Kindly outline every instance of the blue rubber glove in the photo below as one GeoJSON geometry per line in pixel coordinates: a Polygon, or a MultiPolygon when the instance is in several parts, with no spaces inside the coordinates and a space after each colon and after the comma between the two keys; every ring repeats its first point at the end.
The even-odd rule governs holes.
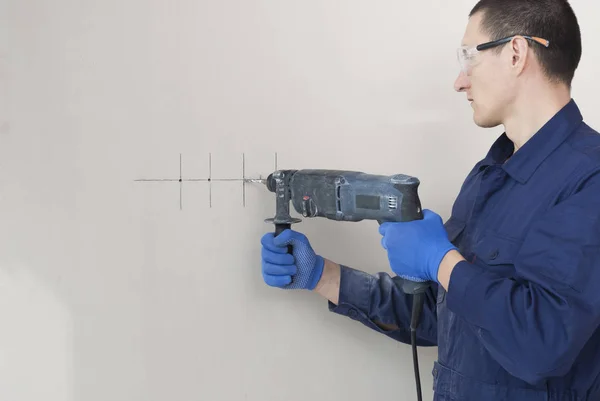
{"type": "Polygon", "coordinates": [[[302,289],[313,290],[320,279],[324,268],[324,258],[315,254],[307,238],[304,234],[288,229],[275,236],[272,232],[264,235],[261,240],[262,248],[262,272],[265,283],[271,286],[287,289],[302,289]],[[293,254],[287,254],[287,244],[291,244],[293,248],[293,254]]]}
{"type": "Polygon", "coordinates": [[[423,219],[406,222],[386,222],[380,225],[379,232],[383,237],[381,241],[383,248],[387,250],[388,258],[391,268],[398,276],[415,282],[432,281],[437,282],[439,266],[446,253],[456,248],[449,240],[441,218],[439,215],[429,210],[423,210],[423,219]]]}

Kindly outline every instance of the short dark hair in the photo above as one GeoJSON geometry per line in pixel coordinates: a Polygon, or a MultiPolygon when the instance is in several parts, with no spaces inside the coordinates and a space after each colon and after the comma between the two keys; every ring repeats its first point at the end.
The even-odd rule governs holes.
{"type": "MultiPolygon", "coordinates": [[[[575,14],[567,0],[480,0],[470,12],[469,17],[482,11],[482,29],[494,40],[518,34],[534,36],[546,39],[551,43],[548,48],[532,41],[532,48],[548,78],[554,82],[562,82],[570,86],[581,57],[582,50],[580,28],[575,14]]],[[[501,51],[501,46],[495,49],[501,51]]]]}

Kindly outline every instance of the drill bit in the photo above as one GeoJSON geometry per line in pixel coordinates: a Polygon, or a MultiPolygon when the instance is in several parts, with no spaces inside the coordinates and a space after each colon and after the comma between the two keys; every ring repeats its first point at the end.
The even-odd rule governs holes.
{"type": "Polygon", "coordinates": [[[267,181],[266,179],[245,179],[245,182],[252,183],[257,183],[261,184],[266,185],[267,181]]]}

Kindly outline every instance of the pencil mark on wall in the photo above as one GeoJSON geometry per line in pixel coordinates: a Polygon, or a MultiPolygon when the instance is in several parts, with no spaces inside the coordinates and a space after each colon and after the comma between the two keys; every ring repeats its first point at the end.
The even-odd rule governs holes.
{"type": "MultiPolygon", "coordinates": [[[[254,179],[253,177],[246,177],[246,158],[245,153],[242,153],[241,162],[241,178],[214,178],[212,170],[212,153],[208,153],[208,176],[205,178],[200,177],[196,178],[184,178],[183,173],[184,163],[182,154],[180,152],[179,157],[179,177],[167,178],[140,178],[133,180],[136,182],[168,182],[179,183],[179,209],[183,211],[183,198],[184,192],[183,188],[185,182],[204,182],[208,184],[208,200],[209,208],[212,208],[212,185],[216,182],[240,182],[242,186],[242,206],[246,207],[246,185],[248,179],[254,179]]],[[[277,158],[277,153],[274,153],[274,169],[277,170],[278,163],[277,158]]],[[[260,176],[255,179],[264,179],[260,176]]]]}
{"type": "Polygon", "coordinates": [[[180,152],[179,159],[179,197],[180,203],[179,201],[180,206],[180,210],[182,210],[183,186],[182,164],[182,155],[180,152]]]}

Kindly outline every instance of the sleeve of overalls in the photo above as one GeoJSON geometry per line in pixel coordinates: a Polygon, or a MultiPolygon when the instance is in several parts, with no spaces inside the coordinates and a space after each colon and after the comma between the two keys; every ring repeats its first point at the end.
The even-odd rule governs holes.
{"type": "MultiPolygon", "coordinates": [[[[349,317],[380,333],[403,343],[410,344],[410,325],[412,306],[412,296],[404,294],[396,280],[386,273],[371,274],[342,265],[341,270],[339,300],[337,306],[329,301],[329,310],[335,313],[349,317]]],[[[417,330],[417,346],[435,346],[437,342],[437,317],[436,310],[437,286],[435,285],[428,289],[419,326],[417,330]]]]}
{"type": "Polygon", "coordinates": [[[569,372],[574,362],[593,333],[599,328],[600,320],[600,175],[596,174],[573,195],[555,205],[544,215],[534,221],[513,260],[515,272],[512,278],[503,278],[478,265],[462,261],[456,265],[451,275],[447,296],[448,308],[469,322],[482,343],[496,361],[511,374],[536,386],[551,377],[561,376],[569,372]]]}

